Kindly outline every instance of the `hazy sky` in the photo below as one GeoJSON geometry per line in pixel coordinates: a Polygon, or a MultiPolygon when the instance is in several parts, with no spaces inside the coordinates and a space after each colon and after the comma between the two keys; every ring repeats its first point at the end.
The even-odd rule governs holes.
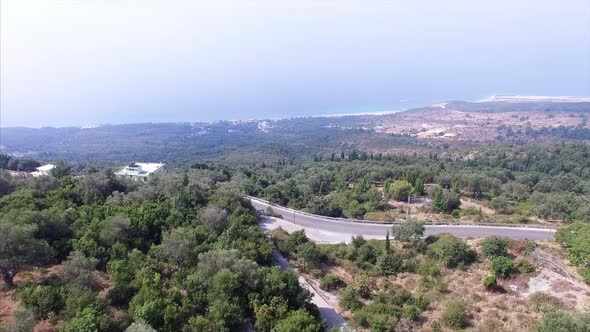
{"type": "Polygon", "coordinates": [[[53,126],[162,121],[201,121],[374,111],[405,108],[448,100],[476,100],[495,94],[590,95],[590,0],[493,0],[398,1],[294,0],[177,1],[123,0],[1,0],[1,89],[1,126],[53,126]]]}

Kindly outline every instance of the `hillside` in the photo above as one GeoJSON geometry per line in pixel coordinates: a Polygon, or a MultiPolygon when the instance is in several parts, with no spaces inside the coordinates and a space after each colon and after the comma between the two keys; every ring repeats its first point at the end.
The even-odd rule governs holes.
{"type": "Polygon", "coordinates": [[[553,141],[560,138],[590,140],[590,128],[587,121],[590,110],[590,103],[586,102],[575,103],[547,102],[501,102],[491,101],[478,103],[452,102],[438,104],[428,107],[395,114],[384,118],[375,128],[378,132],[408,135],[426,140],[482,143],[497,141],[528,141],[534,139],[538,141],[553,141]]]}
{"type": "Polygon", "coordinates": [[[590,111],[590,102],[530,101],[500,99],[483,102],[449,102],[397,113],[373,115],[369,114],[325,117],[313,117],[204,123],[155,123],[56,128],[2,128],[0,134],[0,148],[2,152],[19,157],[31,157],[42,160],[63,159],[67,160],[121,162],[144,159],[182,163],[197,159],[207,160],[224,158],[227,162],[256,161],[263,157],[267,159],[310,159],[315,156],[354,150],[386,153],[483,145],[502,142],[525,143],[530,141],[551,142],[565,140],[590,141],[590,126],[587,121],[590,111]]]}

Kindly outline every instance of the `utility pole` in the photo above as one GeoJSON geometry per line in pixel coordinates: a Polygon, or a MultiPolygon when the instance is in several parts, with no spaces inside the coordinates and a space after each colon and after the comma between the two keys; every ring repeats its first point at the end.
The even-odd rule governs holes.
{"type": "Polygon", "coordinates": [[[408,199],[407,214],[406,221],[409,221],[410,211],[411,195],[411,194],[408,195],[408,199]]]}

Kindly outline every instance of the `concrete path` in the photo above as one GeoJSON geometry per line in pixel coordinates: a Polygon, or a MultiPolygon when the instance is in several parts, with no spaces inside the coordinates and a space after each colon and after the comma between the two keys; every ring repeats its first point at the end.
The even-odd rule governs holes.
{"type": "MultiPolygon", "coordinates": [[[[337,328],[342,329],[346,324],[346,322],[342,316],[333,308],[330,305],[309,282],[302,276],[298,274],[298,280],[301,286],[309,290],[312,296],[311,302],[318,306],[320,314],[323,319],[327,321],[328,325],[328,329],[333,328],[337,328]]],[[[282,270],[293,269],[290,263],[281,254],[275,253],[275,260],[282,270]]]]}

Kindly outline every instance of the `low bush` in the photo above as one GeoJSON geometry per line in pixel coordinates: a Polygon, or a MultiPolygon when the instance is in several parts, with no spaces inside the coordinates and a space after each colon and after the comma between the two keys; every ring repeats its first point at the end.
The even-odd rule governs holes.
{"type": "Polygon", "coordinates": [[[27,287],[20,292],[20,298],[26,308],[31,309],[34,314],[36,319],[47,319],[51,313],[60,313],[65,305],[65,290],[63,286],[47,285],[39,285],[35,286],[31,286],[27,287]]]}
{"type": "Polygon", "coordinates": [[[391,327],[392,323],[390,319],[390,318],[385,315],[381,314],[377,314],[369,317],[369,324],[372,332],[387,332],[391,331],[391,327]]]}
{"type": "Polygon", "coordinates": [[[432,332],[442,332],[442,328],[440,323],[438,321],[434,321],[436,322],[433,322],[432,327],[432,332]]]}
{"type": "Polygon", "coordinates": [[[417,270],[420,275],[424,277],[437,277],[441,275],[440,269],[437,265],[436,262],[430,259],[426,259],[428,260],[423,261],[418,264],[417,270]]]}
{"type": "Polygon", "coordinates": [[[528,255],[532,254],[532,253],[537,247],[538,246],[536,242],[532,241],[527,241],[522,247],[522,252],[523,254],[528,256],[528,255]]]}
{"type": "Polygon", "coordinates": [[[412,321],[418,321],[421,311],[417,306],[413,305],[409,305],[404,307],[402,313],[402,317],[412,321]]]}
{"type": "Polygon", "coordinates": [[[417,297],[416,297],[413,302],[414,304],[415,305],[423,311],[427,310],[428,309],[430,305],[430,301],[422,295],[421,295],[417,297]]]}
{"type": "Polygon", "coordinates": [[[403,267],[404,261],[403,257],[397,253],[387,253],[380,256],[377,261],[377,266],[378,270],[381,275],[386,276],[395,275],[401,271],[403,267]]]}
{"type": "Polygon", "coordinates": [[[450,327],[457,329],[464,328],[467,324],[467,317],[465,305],[460,301],[455,300],[447,303],[447,304],[442,315],[442,319],[444,323],[450,327]]]}
{"type": "Polygon", "coordinates": [[[573,265],[581,267],[579,271],[581,275],[587,283],[590,283],[590,248],[588,240],[590,236],[590,224],[586,223],[576,223],[560,228],[555,235],[555,240],[567,248],[567,254],[568,258],[573,265]]]}
{"type": "Polygon", "coordinates": [[[558,331],[577,332],[585,332],[590,331],[590,315],[586,314],[579,317],[575,317],[568,313],[557,311],[555,312],[551,312],[546,314],[542,323],[537,326],[534,331],[537,332],[554,332],[558,331]]]}
{"type": "Polygon", "coordinates": [[[414,302],[413,301],[413,296],[411,292],[407,290],[402,288],[398,289],[394,289],[392,288],[389,292],[388,294],[389,298],[388,297],[388,302],[395,305],[402,306],[406,304],[414,302]]]}
{"type": "Polygon", "coordinates": [[[349,285],[342,292],[341,296],[340,305],[344,308],[351,311],[354,311],[359,309],[362,308],[363,304],[358,300],[357,293],[353,287],[349,285]]]}
{"type": "Polygon", "coordinates": [[[368,299],[371,295],[371,290],[374,286],[374,279],[368,276],[364,275],[359,275],[354,280],[348,287],[350,287],[354,290],[355,294],[360,296],[363,298],[368,299]]]}
{"type": "Polygon", "coordinates": [[[483,241],[482,248],[482,252],[483,256],[492,258],[499,256],[507,256],[507,246],[509,242],[508,239],[503,238],[499,237],[493,236],[487,238],[483,241]]]}
{"type": "Polygon", "coordinates": [[[353,318],[355,323],[363,327],[370,327],[372,331],[390,331],[393,324],[401,318],[404,313],[402,311],[399,307],[392,305],[381,303],[373,303],[353,312],[353,318]]]}
{"type": "Polygon", "coordinates": [[[279,214],[275,212],[272,208],[273,207],[268,206],[266,210],[265,210],[263,214],[267,216],[275,217],[278,218],[282,218],[282,215],[279,214]]]}
{"type": "Polygon", "coordinates": [[[478,255],[462,240],[450,234],[442,234],[435,237],[435,242],[428,245],[427,252],[428,255],[442,263],[449,268],[455,268],[459,266],[469,265],[475,261],[478,255]]]}
{"type": "Polygon", "coordinates": [[[535,272],[536,268],[534,264],[528,260],[524,259],[521,259],[516,261],[515,266],[519,273],[526,274],[535,272]]]}
{"type": "Polygon", "coordinates": [[[493,259],[491,263],[491,270],[495,275],[503,277],[508,277],[511,273],[514,267],[513,261],[509,258],[502,256],[498,256],[493,259]]]}
{"type": "Polygon", "coordinates": [[[338,275],[332,274],[328,274],[321,279],[320,283],[320,287],[325,290],[330,291],[336,290],[345,287],[346,285],[338,275]]]}
{"type": "Polygon", "coordinates": [[[353,312],[352,317],[355,323],[359,325],[364,327],[368,327],[368,313],[366,310],[360,309],[362,310],[357,310],[353,312]]]}
{"type": "Polygon", "coordinates": [[[560,300],[550,295],[543,293],[535,293],[530,299],[530,306],[533,311],[545,313],[552,312],[556,311],[562,308],[562,304],[560,300]]]}
{"type": "Polygon", "coordinates": [[[480,209],[473,207],[466,207],[460,210],[462,215],[465,216],[482,216],[482,213],[480,209]]]}
{"type": "Polygon", "coordinates": [[[496,285],[497,284],[497,280],[495,275],[491,275],[489,276],[488,276],[483,280],[483,284],[486,288],[490,288],[496,285]]]}

